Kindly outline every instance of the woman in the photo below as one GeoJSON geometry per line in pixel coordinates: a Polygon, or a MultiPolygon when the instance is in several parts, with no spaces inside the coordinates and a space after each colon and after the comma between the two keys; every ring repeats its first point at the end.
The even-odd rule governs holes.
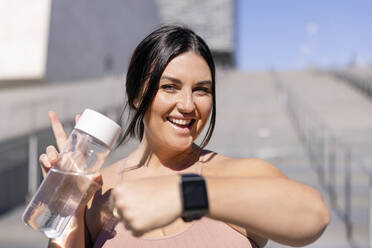
{"type": "MultiPolygon", "coordinates": [[[[132,57],[128,70],[126,84],[127,100],[132,114],[122,142],[131,137],[137,137],[141,141],[139,145],[129,156],[102,170],[101,174],[97,176],[89,194],[75,215],[63,237],[57,240],[51,240],[50,246],[77,247],[255,247],[263,247],[269,239],[291,246],[302,246],[317,240],[329,222],[329,213],[319,193],[312,188],[289,179],[273,166],[257,158],[235,159],[204,149],[212,134],[216,118],[215,69],[211,54],[205,42],[191,30],[178,26],[165,26],[150,34],[138,45],[132,57]],[[209,120],[209,126],[200,147],[193,143],[209,120]]],[[[59,149],[63,147],[66,137],[62,126],[54,112],[50,112],[49,116],[59,149]]],[[[58,152],[50,145],[40,159],[44,173],[54,165],[58,158],[58,152]]]]}

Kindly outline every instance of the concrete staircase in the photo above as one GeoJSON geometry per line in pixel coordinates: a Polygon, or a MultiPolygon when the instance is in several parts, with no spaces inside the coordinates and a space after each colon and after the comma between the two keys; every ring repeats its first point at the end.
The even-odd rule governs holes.
{"type": "MultiPolygon", "coordinates": [[[[325,189],[320,186],[320,179],[300,140],[277,91],[275,82],[279,77],[286,88],[291,90],[296,97],[319,118],[329,130],[350,145],[364,163],[368,164],[372,155],[369,151],[371,146],[372,103],[359,93],[330,76],[305,71],[299,72],[280,72],[275,77],[269,72],[246,73],[234,71],[218,71],[217,78],[217,121],[216,128],[208,148],[233,157],[258,157],[266,160],[277,167],[292,179],[311,185],[321,191],[328,205],[332,205],[325,189]]],[[[4,247],[38,247],[45,246],[47,239],[23,226],[20,219],[23,210],[22,206],[0,217],[0,240],[4,247]]],[[[353,182],[353,219],[356,224],[354,236],[359,247],[367,247],[366,224],[366,189],[363,178],[359,174],[354,172],[357,165],[353,165],[352,169],[357,178],[353,182]]],[[[346,229],[337,212],[332,210],[332,221],[321,237],[315,242],[307,247],[327,248],[332,247],[350,247],[346,237],[346,229]]],[[[135,146],[135,142],[118,149],[113,153],[110,162],[117,160],[124,156],[135,146]]],[[[287,247],[270,241],[266,247],[287,247]]],[[[342,181],[337,181],[336,189],[342,191],[343,187],[342,181]]],[[[341,203],[345,199],[340,198],[341,203]]]]}

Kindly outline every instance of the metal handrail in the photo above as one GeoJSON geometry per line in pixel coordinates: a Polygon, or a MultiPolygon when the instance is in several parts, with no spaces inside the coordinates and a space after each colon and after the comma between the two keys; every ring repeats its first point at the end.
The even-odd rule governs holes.
{"type": "Polygon", "coordinates": [[[277,74],[273,71],[273,75],[276,89],[286,108],[289,116],[308,155],[311,163],[318,176],[320,185],[327,193],[330,200],[331,207],[340,218],[344,224],[346,231],[346,236],[350,246],[354,248],[367,247],[363,245],[359,245],[355,237],[354,229],[355,225],[352,218],[353,209],[352,204],[352,178],[355,173],[352,169],[357,169],[362,173],[368,176],[369,183],[368,187],[369,197],[368,213],[369,217],[368,228],[368,238],[369,242],[368,247],[372,248],[372,170],[366,166],[364,162],[361,161],[360,157],[355,154],[350,147],[333,133],[318,116],[311,112],[308,107],[293,94],[290,89],[285,87],[283,83],[277,74]],[[341,169],[344,170],[342,190],[343,188],[343,196],[338,193],[338,186],[337,178],[340,174],[336,171],[341,169]],[[336,164],[337,154],[341,150],[342,159],[342,163],[336,164]],[[357,167],[351,167],[354,163],[357,167]]]}
{"type": "Polygon", "coordinates": [[[372,99],[372,79],[362,78],[352,74],[345,71],[335,70],[331,70],[326,73],[329,73],[335,77],[349,84],[360,91],[364,94],[369,98],[372,99]]]}

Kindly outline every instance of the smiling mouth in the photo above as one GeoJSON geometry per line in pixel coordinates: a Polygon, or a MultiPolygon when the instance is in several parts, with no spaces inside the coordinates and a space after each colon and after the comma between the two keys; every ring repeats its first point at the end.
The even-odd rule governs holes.
{"type": "Polygon", "coordinates": [[[190,119],[186,120],[184,119],[180,119],[169,117],[167,117],[167,120],[172,123],[172,124],[182,128],[190,128],[193,124],[195,121],[195,119],[190,119]]]}

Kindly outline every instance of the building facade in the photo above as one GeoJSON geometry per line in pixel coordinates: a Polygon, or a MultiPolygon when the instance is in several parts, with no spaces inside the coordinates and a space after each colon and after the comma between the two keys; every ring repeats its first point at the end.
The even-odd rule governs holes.
{"type": "Polygon", "coordinates": [[[0,84],[32,81],[41,82],[61,82],[99,78],[112,74],[121,74],[126,70],[130,55],[139,41],[152,30],[162,24],[183,24],[193,29],[204,38],[210,47],[218,63],[227,64],[232,64],[234,49],[234,0],[209,0],[201,1],[191,0],[187,1],[179,0],[107,0],[103,1],[79,0],[3,0],[0,5],[2,9],[0,19],[0,84]]]}

